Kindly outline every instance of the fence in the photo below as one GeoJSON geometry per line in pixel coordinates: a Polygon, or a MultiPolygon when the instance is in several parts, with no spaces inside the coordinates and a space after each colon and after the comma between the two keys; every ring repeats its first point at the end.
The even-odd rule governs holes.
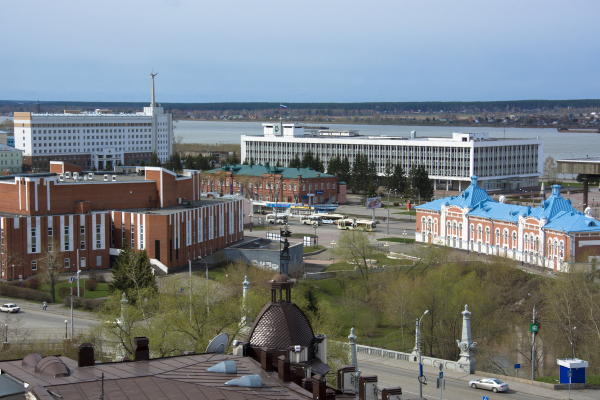
{"type": "MultiPolygon", "coordinates": [[[[408,362],[415,363],[419,362],[417,355],[412,353],[406,353],[394,351],[378,348],[360,345],[357,345],[357,353],[361,353],[372,356],[408,362]]],[[[470,366],[467,364],[457,363],[459,362],[433,358],[434,357],[421,356],[423,366],[430,366],[437,367],[441,364],[446,370],[457,372],[461,372],[466,374],[470,374],[470,366]]]]}

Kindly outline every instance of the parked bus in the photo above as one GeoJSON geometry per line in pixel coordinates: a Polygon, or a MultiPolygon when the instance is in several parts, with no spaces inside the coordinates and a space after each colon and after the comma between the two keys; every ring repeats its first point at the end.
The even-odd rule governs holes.
{"type": "Polygon", "coordinates": [[[318,226],[322,225],[322,217],[319,215],[302,215],[300,218],[300,222],[305,225],[309,225],[318,226]]]}
{"type": "Polygon", "coordinates": [[[371,232],[371,231],[375,231],[376,226],[376,222],[371,220],[362,220],[346,219],[342,219],[337,221],[338,229],[343,230],[359,230],[371,232]]]}
{"type": "Polygon", "coordinates": [[[322,213],[318,214],[322,219],[324,223],[328,223],[324,221],[332,221],[329,223],[335,223],[339,220],[344,219],[344,216],[340,214],[333,214],[322,213]]]}
{"type": "Polygon", "coordinates": [[[277,216],[274,215],[276,214],[270,214],[266,216],[266,221],[269,223],[274,224],[278,224],[283,225],[288,223],[288,218],[286,214],[277,214],[277,216]]]}

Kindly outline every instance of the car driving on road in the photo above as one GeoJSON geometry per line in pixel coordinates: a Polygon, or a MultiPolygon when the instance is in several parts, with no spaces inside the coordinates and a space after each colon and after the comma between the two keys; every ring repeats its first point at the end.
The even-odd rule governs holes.
{"type": "Polygon", "coordinates": [[[473,380],[468,383],[472,388],[476,389],[480,388],[481,389],[485,389],[490,390],[494,392],[504,392],[508,390],[508,384],[494,378],[485,378],[483,379],[473,380]]]}
{"type": "Polygon", "coordinates": [[[13,313],[17,313],[20,311],[20,307],[13,303],[7,303],[0,306],[0,311],[2,312],[13,313]]]}

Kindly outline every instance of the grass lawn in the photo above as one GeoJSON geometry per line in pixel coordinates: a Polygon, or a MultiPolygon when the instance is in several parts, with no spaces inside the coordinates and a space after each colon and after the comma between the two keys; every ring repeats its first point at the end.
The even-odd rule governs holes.
{"type": "Polygon", "coordinates": [[[259,226],[253,226],[252,229],[252,231],[266,231],[267,229],[267,227],[259,226]]]}
{"type": "Polygon", "coordinates": [[[416,239],[393,237],[389,238],[380,238],[375,240],[380,241],[387,242],[400,243],[414,243],[416,239]]]}
{"type": "Polygon", "coordinates": [[[311,233],[292,233],[291,236],[293,238],[304,238],[305,236],[310,237],[315,237],[315,235],[311,233]]]}
{"type": "MultiPolygon", "coordinates": [[[[413,262],[409,260],[388,259],[386,254],[378,254],[373,257],[377,262],[374,264],[377,266],[383,266],[383,265],[395,267],[412,266],[413,262]]],[[[325,268],[324,272],[341,271],[351,271],[355,269],[355,265],[350,264],[345,262],[334,262],[325,268]]]]}
{"type": "MultiPolygon", "coordinates": [[[[98,298],[107,297],[110,295],[109,290],[109,283],[98,283],[96,290],[92,291],[85,291],[85,299],[94,299],[98,298]]],[[[70,282],[59,282],[55,287],[56,302],[63,302],[63,297],[59,293],[59,289],[63,287],[71,288],[70,282]]],[[[49,293],[50,291],[50,285],[42,285],[39,290],[49,293]]],[[[75,297],[77,293],[76,281],[73,285],[73,293],[75,297]]],[[[83,279],[80,279],[80,288],[84,286],[83,279]]],[[[82,292],[81,298],[84,297],[82,292]]]]}
{"type": "Polygon", "coordinates": [[[392,214],[399,215],[407,215],[416,216],[416,211],[414,210],[409,211],[398,212],[392,214]]]}
{"type": "MultiPolygon", "coordinates": [[[[222,267],[217,267],[219,268],[209,269],[208,275],[209,273],[209,279],[215,280],[215,279],[224,277],[225,275],[225,269],[222,267]]],[[[194,275],[204,278],[206,277],[206,272],[204,271],[196,271],[198,272],[193,272],[194,275]]]]}
{"type": "Polygon", "coordinates": [[[320,250],[324,248],[325,247],[321,245],[317,245],[315,246],[309,246],[303,247],[303,254],[315,252],[320,250]]]}

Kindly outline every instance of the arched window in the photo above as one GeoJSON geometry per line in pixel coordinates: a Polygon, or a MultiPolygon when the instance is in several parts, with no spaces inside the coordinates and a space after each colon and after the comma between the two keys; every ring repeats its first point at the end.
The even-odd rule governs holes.
{"type": "Polygon", "coordinates": [[[480,241],[482,241],[482,226],[480,225],[478,225],[478,236],[477,240],[480,241]]]}
{"type": "Polygon", "coordinates": [[[433,230],[434,235],[438,236],[438,221],[437,217],[434,221],[433,230]]]}
{"type": "Polygon", "coordinates": [[[503,235],[504,237],[504,241],[503,246],[506,248],[508,248],[509,242],[509,234],[507,229],[504,229],[503,235]]]}
{"type": "Polygon", "coordinates": [[[513,236],[512,234],[513,240],[513,250],[516,250],[517,246],[517,235],[516,231],[513,231],[513,236]]]}
{"type": "Polygon", "coordinates": [[[490,228],[488,227],[487,226],[485,230],[486,234],[486,243],[489,244],[490,244],[490,228]]]}
{"type": "Polygon", "coordinates": [[[453,223],[453,234],[456,238],[457,232],[457,225],[455,221],[453,223]]]}
{"type": "Polygon", "coordinates": [[[537,254],[539,251],[539,237],[537,236],[536,235],[534,247],[534,252],[537,254]]]}
{"type": "Polygon", "coordinates": [[[423,234],[426,230],[426,218],[424,217],[422,217],[422,225],[421,230],[423,234]]]}
{"type": "Polygon", "coordinates": [[[459,238],[462,238],[462,233],[463,227],[462,223],[459,223],[458,228],[458,234],[459,238]]]}
{"type": "Polygon", "coordinates": [[[549,239],[548,242],[548,257],[551,259],[555,258],[554,257],[552,241],[552,239],[549,239]]]}
{"type": "Polygon", "coordinates": [[[451,223],[449,222],[447,222],[447,229],[446,236],[450,236],[451,234],[451,223]]]}
{"type": "Polygon", "coordinates": [[[561,260],[564,260],[564,240],[563,242],[561,239],[560,244],[559,256],[561,260]]]}
{"type": "Polygon", "coordinates": [[[496,229],[496,234],[495,245],[498,247],[500,244],[500,229],[496,229]]]}
{"type": "Polygon", "coordinates": [[[558,258],[559,252],[558,240],[556,239],[554,239],[553,243],[553,247],[555,254],[555,258],[558,258]]]}
{"type": "Polygon", "coordinates": [[[475,241],[474,232],[474,226],[472,223],[470,226],[470,241],[475,241]]]}
{"type": "Polygon", "coordinates": [[[427,222],[427,230],[430,231],[431,231],[432,227],[432,221],[431,217],[428,217],[427,222]]]}

